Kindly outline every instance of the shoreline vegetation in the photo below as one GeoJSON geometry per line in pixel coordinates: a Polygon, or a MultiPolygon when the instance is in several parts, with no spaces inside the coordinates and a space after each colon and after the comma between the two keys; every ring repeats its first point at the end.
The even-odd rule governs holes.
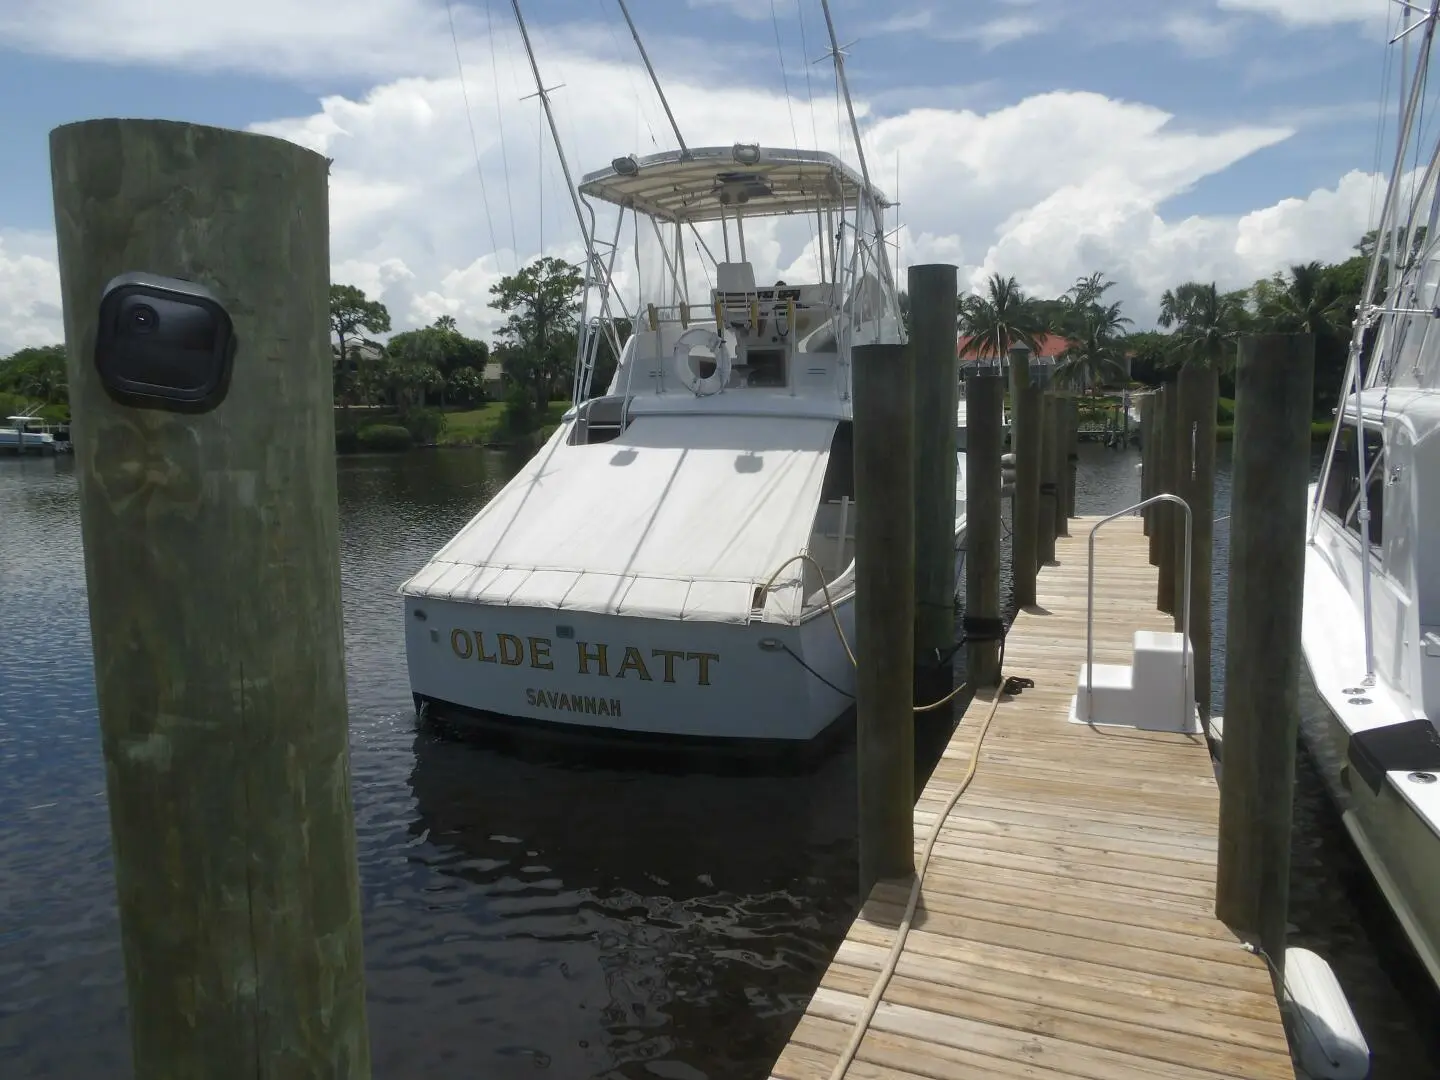
{"type": "MultiPolygon", "coordinates": [[[[1221,392],[1217,437],[1226,442],[1233,436],[1235,341],[1245,332],[1307,332],[1316,338],[1312,438],[1325,439],[1333,426],[1356,310],[1378,239],[1372,230],[1355,246],[1356,254],[1340,262],[1298,264],[1241,290],[1220,291],[1215,283],[1186,282],[1164,292],[1155,329],[1135,332],[1120,302],[1106,300],[1115,283],[1100,272],[1083,277],[1057,298],[1027,296],[1013,278],[992,273],[981,292],[960,295],[957,343],[962,364],[1004,355],[1017,343],[1055,360],[1054,383],[1078,395],[1083,425],[1100,428],[1121,426],[1119,407],[1122,390],[1141,391],[1171,381],[1181,366],[1215,366],[1221,392]]],[[[393,333],[389,309],[354,285],[331,285],[330,320],[337,453],[399,452],[416,447],[538,448],[553,432],[568,408],[584,278],[579,266],[545,255],[491,286],[489,307],[504,318],[492,343],[467,337],[451,313],[438,316],[429,325],[393,333]]],[[[0,360],[0,416],[28,413],[53,424],[69,423],[65,345],[30,346],[0,360]]],[[[592,396],[608,388],[618,360],[604,335],[595,356],[592,396]]],[[[1396,249],[1413,259],[1425,246],[1424,226],[1411,238],[1386,236],[1379,253],[1382,269],[1396,249]]],[[[1373,329],[1362,341],[1362,371],[1373,343],[1373,329]]],[[[615,328],[622,343],[632,330],[623,318],[615,328]]],[[[909,301],[901,292],[901,313],[908,327],[909,301]]]]}

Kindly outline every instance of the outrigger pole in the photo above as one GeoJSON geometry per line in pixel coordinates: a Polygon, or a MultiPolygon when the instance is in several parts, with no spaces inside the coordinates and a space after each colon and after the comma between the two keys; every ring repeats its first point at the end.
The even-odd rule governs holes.
{"type": "Polygon", "coordinates": [[[675,136],[683,159],[690,159],[690,153],[652,65],[624,0],[616,0],[629,28],[653,85],[659,97],[675,136]]]}
{"type": "MultiPolygon", "coordinates": [[[[837,81],[842,91],[855,143],[865,189],[865,198],[869,205],[874,226],[877,257],[884,283],[890,294],[890,302],[898,307],[898,298],[895,284],[888,261],[884,254],[886,245],[883,219],[878,197],[873,189],[860,133],[844,69],[844,53],[839,45],[828,1],[821,0],[831,44],[831,52],[837,75],[837,81]]],[[[904,332],[902,320],[900,327],[903,341],[904,332]]]]}
{"type": "Polygon", "coordinates": [[[590,223],[587,227],[584,207],[572,179],[549,99],[549,90],[544,86],[518,0],[512,0],[512,7],[557,154],[567,188],[587,252],[587,268],[584,296],[577,339],[577,369],[573,395],[574,404],[578,405],[584,394],[588,393],[588,375],[593,365],[593,346],[587,350],[587,312],[589,291],[592,285],[600,290],[601,321],[617,360],[621,352],[621,347],[615,332],[609,302],[610,273],[594,247],[594,210],[590,208],[590,223]],[[581,369],[587,373],[582,381],[581,369]]]}

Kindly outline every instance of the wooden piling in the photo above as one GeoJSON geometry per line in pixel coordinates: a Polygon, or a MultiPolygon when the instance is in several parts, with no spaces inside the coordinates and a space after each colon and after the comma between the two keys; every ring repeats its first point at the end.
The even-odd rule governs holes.
{"type": "Polygon", "coordinates": [[[110,814],[135,1075],[369,1077],[356,853],[350,785],[329,332],[328,169],[324,156],[274,137],[169,121],[100,119],[60,126],[50,133],[51,166],[92,645],[110,814]],[[212,289],[232,315],[237,346],[227,396],[211,412],[189,414],[119,404],[103,388],[95,361],[99,298],[111,278],[133,270],[192,280],[212,289]]]}
{"type": "MultiPolygon", "coordinates": [[[[1167,410],[1166,403],[1167,391],[1163,384],[1153,392],[1151,452],[1150,467],[1152,474],[1149,496],[1165,492],[1165,478],[1168,431],[1166,424],[1167,410]]],[[[1163,515],[1161,506],[1157,505],[1150,509],[1149,548],[1149,562],[1158,568],[1160,564],[1163,533],[1163,515]]]]}
{"type": "MultiPolygon", "coordinates": [[[[1211,656],[1211,600],[1218,373],[1214,368],[1188,365],[1180,370],[1177,381],[1179,419],[1175,478],[1175,491],[1191,508],[1190,638],[1194,652],[1194,693],[1202,718],[1210,718],[1211,656]]],[[[1175,626],[1178,632],[1183,626],[1184,594],[1185,514],[1177,506],[1174,521],[1175,626]]]]}
{"type": "Polygon", "coordinates": [[[1039,521],[1037,531],[1037,565],[1042,566],[1055,562],[1056,522],[1060,496],[1057,466],[1058,431],[1057,422],[1057,398],[1053,392],[1045,391],[1042,397],[1041,412],[1039,521]]]}
{"type": "Polygon", "coordinates": [[[1054,454],[1055,458],[1056,492],[1054,524],[1056,539],[1068,537],[1069,506],[1070,502],[1069,427],[1069,411],[1073,399],[1067,394],[1056,394],[1054,425],[1055,439],[1054,454]]]}
{"type": "Polygon", "coordinates": [[[860,895],[866,895],[877,880],[913,873],[914,725],[912,667],[914,656],[915,571],[914,458],[914,358],[909,346],[873,343],[853,350],[854,463],[856,534],[857,743],[860,895]]]}
{"type": "MultiPolygon", "coordinates": [[[[1175,537],[1183,520],[1183,511],[1172,503],[1155,506],[1159,537],[1157,554],[1158,558],[1157,608],[1163,612],[1173,615],[1177,612],[1178,600],[1176,582],[1178,572],[1174,559],[1175,537]]],[[[1162,424],[1161,460],[1157,478],[1160,492],[1174,494],[1176,489],[1179,452],[1179,390],[1177,382],[1172,381],[1167,384],[1163,397],[1164,418],[1162,424]]]]}
{"type": "Polygon", "coordinates": [[[1076,486],[1079,456],[1078,452],[1079,436],[1078,400],[1072,395],[1066,397],[1066,467],[1063,474],[1066,482],[1065,532],[1061,535],[1068,536],[1068,519],[1076,517],[1076,486]]]}
{"type": "Polygon", "coordinates": [[[1216,914],[1236,931],[1256,938],[1272,962],[1277,989],[1283,982],[1296,741],[1299,720],[1298,689],[1302,666],[1301,637],[1314,346],[1311,335],[1268,334],[1240,339],[1232,471],[1224,739],[1216,914]]]}
{"type": "Polygon", "coordinates": [[[966,383],[967,413],[966,490],[967,532],[965,611],[965,632],[967,639],[967,672],[970,683],[977,688],[998,686],[1000,676],[999,641],[995,636],[1001,616],[1000,576],[1002,537],[1001,459],[1003,436],[1003,408],[1004,382],[989,371],[973,370],[966,383]]]}
{"type": "Polygon", "coordinates": [[[935,657],[951,652],[955,638],[956,421],[959,391],[955,327],[957,315],[957,266],[947,264],[910,266],[908,276],[912,328],[910,346],[914,358],[915,490],[915,647],[917,668],[926,672],[926,689],[942,695],[950,689],[951,664],[936,665],[935,657]],[[944,684],[928,676],[943,676],[944,684]]]}
{"type": "MultiPolygon", "coordinates": [[[[1141,501],[1146,500],[1154,494],[1154,469],[1155,413],[1156,399],[1153,393],[1146,393],[1141,397],[1140,406],[1141,472],[1141,501]]],[[[1143,529],[1148,538],[1153,531],[1152,520],[1153,516],[1151,508],[1146,508],[1142,513],[1143,529]]],[[[1149,562],[1154,565],[1155,561],[1152,544],[1149,562]]]]}
{"type": "Polygon", "coordinates": [[[1011,444],[1015,459],[1015,491],[1012,501],[1012,535],[1011,556],[1014,603],[1021,608],[1035,605],[1038,567],[1038,540],[1040,485],[1041,421],[1041,389],[1030,382],[1030,351],[1027,346],[1019,345],[1010,349],[1007,356],[1011,399],[1011,444]]]}

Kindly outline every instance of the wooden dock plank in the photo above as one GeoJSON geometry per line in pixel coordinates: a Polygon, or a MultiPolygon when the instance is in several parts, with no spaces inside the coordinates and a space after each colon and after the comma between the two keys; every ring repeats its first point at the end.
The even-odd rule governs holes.
{"type": "MultiPolygon", "coordinates": [[[[1293,1079],[1295,1073],[1267,970],[1213,914],[1219,792],[1203,736],[1078,726],[1067,719],[1086,651],[1086,542],[1093,519],[1077,519],[1040,575],[1037,606],[1020,613],[1006,640],[1004,673],[1034,679],[1034,687],[1000,701],[985,738],[973,782],[942,824],[904,950],[847,1075],[854,1080],[894,1080],[990,1077],[1194,1080],[1248,1077],[1293,1079]]],[[[908,897],[910,882],[882,882],[872,891],[772,1072],[774,1080],[827,1080],[889,956],[908,897]]],[[[1173,618],[1155,610],[1156,579],[1138,517],[1112,522],[1096,541],[1094,653],[1097,662],[1129,663],[1134,630],[1173,630],[1173,618]]],[[[992,695],[978,693],[915,805],[917,848],[923,844],[968,767],[992,695]]]]}

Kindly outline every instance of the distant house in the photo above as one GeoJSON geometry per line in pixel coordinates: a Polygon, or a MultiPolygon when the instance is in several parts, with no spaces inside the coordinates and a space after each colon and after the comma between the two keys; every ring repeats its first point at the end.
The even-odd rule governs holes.
{"type": "Polygon", "coordinates": [[[506,380],[501,361],[491,360],[486,363],[482,373],[482,383],[485,395],[491,400],[497,400],[503,396],[505,390],[506,380]]]}
{"type": "MultiPolygon", "coordinates": [[[[353,370],[356,363],[362,366],[380,359],[384,356],[384,346],[376,341],[347,339],[346,348],[353,370]]],[[[332,340],[331,345],[332,358],[338,358],[339,352],[338,345],[332,340]]]]}
{"type": "MultiPolygon", "coordinates": [[[[956,339],[962,373],[966,367],[998,367],[1002,373],[1008,373],[1008,363],[1006,357],[997,357],[993,344],[985,343],[977,352],[968,350],[973,337],[961,335],[956,339]]],[[[1031,355],[1032,376],[1046,370],[1051,370],[1071,343],[1063,335],[1047,334],[1037,340],[1037,347],[1031,355]]]]}

